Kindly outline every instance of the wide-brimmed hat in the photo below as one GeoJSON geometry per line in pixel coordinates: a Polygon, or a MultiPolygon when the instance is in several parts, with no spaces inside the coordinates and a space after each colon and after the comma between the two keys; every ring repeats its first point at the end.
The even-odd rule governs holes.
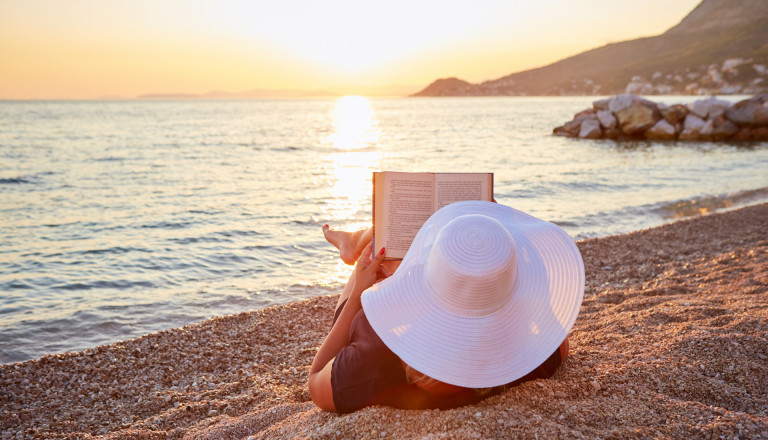
{"type": "Polygon", "coordinates": [[[386,345],[407,364],[423,374],[443,382],[463,387],[482,388],[506,384],[522,377],[543,363],[563,342],[576,319],[582,302],[585,282],[583,260],[572,239],[560,227],[504,205],[489,202],[467,201],[450,204],[436,212],[423,225],[395,274],[370,288],[362,296],[362,306],[373,329],[386,345]]]}

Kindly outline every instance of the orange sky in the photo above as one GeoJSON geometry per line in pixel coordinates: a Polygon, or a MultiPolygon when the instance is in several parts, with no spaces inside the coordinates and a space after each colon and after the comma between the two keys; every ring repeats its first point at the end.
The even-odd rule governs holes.
{"type": "Polygon", "coordinates": [[[215,90],[238,92],[255,89],[324,90],[344,94],[412,94],[439,77],[456,76],[475,83],[545,64],[606,43],[658,34],[679,22],[701,0],[548,0],[526,1],[495,0],[361,1],[283,0],[278,2],[178,0],[97,1],[93,0],[5,0],[0,3],[0,99],[87,99],[103,97],[131,97],[151,93],[204,93],[215,90]]]}

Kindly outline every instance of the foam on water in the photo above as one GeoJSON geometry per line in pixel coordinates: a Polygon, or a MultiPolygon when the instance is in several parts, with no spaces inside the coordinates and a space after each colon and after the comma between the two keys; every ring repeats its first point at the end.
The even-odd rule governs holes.
{"type": "Polygon", "coordinates": [[[719,212],[724,212],[754,204],[768,201],[768,187],[756,189],[696,197],[671,201],[662,201],[636,206],[627,206],[611,211],[591,214],[564,222],[554,222],[567,230],[580,231],[571,234],[577,240],[624,233],[656,226],[676,220],[719,212]]]}

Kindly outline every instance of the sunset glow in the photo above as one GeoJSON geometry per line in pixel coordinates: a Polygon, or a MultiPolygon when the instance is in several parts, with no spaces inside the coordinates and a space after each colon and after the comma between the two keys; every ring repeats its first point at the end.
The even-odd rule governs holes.
{"type": "Polygon", "coordinates": [[[563,0],[534,2],[470,1],[376,2],[291,0],[283,2],[148,0],[122,2],[31,0],[11,0],[0,3],[0,99],[51,99],[115,97],[131,98],[145,94],[200,94],[213,91],[236,92],[263,90],[305,91],[307,95],[329,94],[400,95],[416,92],[437,78],[454,76],[477,83],[548,63],[611,42],[658,34],[679,22],[699,0],[601,1],[570,2],[563,0]]]}

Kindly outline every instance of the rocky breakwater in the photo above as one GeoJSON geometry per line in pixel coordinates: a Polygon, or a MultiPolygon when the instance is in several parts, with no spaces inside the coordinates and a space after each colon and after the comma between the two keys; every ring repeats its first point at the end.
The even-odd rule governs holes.
{"type": "Polygon", "coordinates": [[[625,94],[593,102],[593,107],[576,114],[573,120],[552,130],[555,135],[592,139],[636,140],[636,139],[694,141],[768,141],[768,94],[763,94],[731,104],[730,102],[714,98],[701,99],[687,105],[680,104],[668,105],[653,102],[635,95],[625,94]]]}

